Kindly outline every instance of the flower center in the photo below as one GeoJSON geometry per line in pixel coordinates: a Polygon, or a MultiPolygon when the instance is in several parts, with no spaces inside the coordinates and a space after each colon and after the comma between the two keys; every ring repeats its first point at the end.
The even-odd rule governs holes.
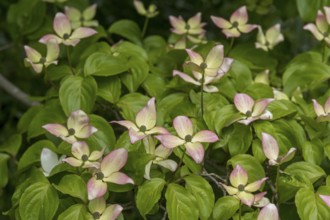
{"type": "Polygon", "coordinates": [[[252,113],[249,109],[248,112],[247,110],[245,114],[248,118],[249,117],[253,114],[252,113]]]}
{"type": "Polygon", "coordinates": [[[200,66],[203,70],[207,68],[207,64],[204,62],[203,61],[200,65],[200,66]]]}
{"type": "Polygon", "coordinates": [[[81,160],[85,162],[86,161],[88,160],[88,157],[85,153],[83,156],[82,154],[81,160]]]}
{"type": "Polygon", "coordinates": [[[238,28],[239,24],[237,21],[236,21],[232,23],[232,28],[238,28]]]}
{"type": "Polygon", "coordinates": [[[101,216],[102,215],[98,212],[94,212],[92,215],[94,219],[99,219],[101,216]]]}
{"type": "Polygon", "coordinates": [[[104,178],[104,174],[101,172],[97,172],[96,175],[96,179],[98,180],[102,180],[104,178]]]}
{"type": "Polygon", "coordinates": [[[145,125],[141,125],[143,126],[140,126],[139,130],[142,132],[145,132],[147,129],[145,125]]]}
{"type": "Polygon", "coordinates": [[[74,135],[75,134],[75,130],[73,128],[69,128],[71,129],[68,129],[69,136],[74,135]]]}
{"type": "Polygon", "coordinates": [[[238,186],[238,190],[241,192],[244,191],[245,186],[241,184],[238,186]]]}
{"type": "Polygon", "coordinates": [[[192,138],[192,136],[190,135],[186,135],[185,138],[186,143],[187,142],[191,142],[192,138]]]}
{"type": "Polygon", "coordinates": [[[44,64],[46,62],[46,58],[42,57],[41,56],[39,63],[44,64]]]}
{"type": "Polygon", "coordinates": [[[70,35],[66,33],[63,35],[63,39],[65,40],[68,39],[70,35]]]}
{"type": "Polygon", "coordinates": [[[191,28],[189,24],[186,24],[185,27],[186,30],[189,30],[191,28]]]}

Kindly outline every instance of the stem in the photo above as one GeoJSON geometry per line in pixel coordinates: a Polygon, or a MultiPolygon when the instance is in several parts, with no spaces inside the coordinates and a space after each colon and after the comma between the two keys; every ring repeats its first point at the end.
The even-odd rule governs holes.
{"type": "Polygon", "coordinates": [[[141,37],[143,38],[146,32],[149,20],[148,16],[147,18],[146,16],[144,23],[142,32],[141,37]]]}
{"type": "Polygon", "coordinates": [[[66,50],[68,62],[71,70],[73,74],[74,76],[75,74],[75,72],[73,68],[70,55],[69,51],[69,47],[67,46],[66,45],[66,50]]]}
{"type": "Polygon", "coordinates": [[[28,95],[22,91],[8,80],[2,75],[0,73],[0,87],[12,96],[21,102],[25,105],[29,107],[37,105],[40,105],[40,103],[35,101],[31,101],[28,95]]]}
{"type": "Polygon", "coordinates": [[[229,52],[230,52],[234,44],[234,40],[236,39],[232,38],[231,37],[229,48],[227,51],[226,56],[228,56],[229,52]]]}
{"type": "Polygon", "coordinates": [[[323,40],[322,49],[322,62],[325,63],[326,63],[326,45],[324,41],[323,40]]]}
{"type": "Polygon", "coordinates": [[[276,177],[275,184],[276,194],[275,196],[276,200],[276,204],[278,211],[279,209],[279,176],[280,166],[278,165],[276,169],[277,169],[276,172],[276,177]]]}
{"type": "Polygon", "coordinates": [[[204,111],[204,106],[203,99],[204,89],[203,91],[204,87],[204,80],[205,82],[204,70],[202,74],[201,91],[201,114],[203,119],[204,111]]]}
{"type": "Polygon", "coordinates": [[[242,214],[242,203],[240,200],[239,209],[239,220],[241,220],[242,214]]]}

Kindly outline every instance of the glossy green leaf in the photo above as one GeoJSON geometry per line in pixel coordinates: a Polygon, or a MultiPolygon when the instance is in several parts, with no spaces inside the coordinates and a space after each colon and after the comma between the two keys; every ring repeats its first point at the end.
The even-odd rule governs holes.
{"type": "Polygon", "coordinates": [[[91,148],[91,149],[100,150],[104,148],[113,149],[114,146],[116,142],[116,139],[115,134],[112,127],[108,121],[107,121],[103,118],[97,115],[90,115],[89,117],[91,125],[98,129],[98,131],[88,138],[86,141],[91,148]]]}
{"type": "Polygon", "coordinates": [[[289,165],[285,170],[285,172],[295,175],[308,177],[307,178],[313,183],[315,183],[321,177],[326,175],[325,171],[320,167],[314,164],[302,161],[301,162],[297,162],[289,165]]]}
{"type": "Polygon", "coordinates": [[[53,219],[59,204],[59,199],[56,190],[48,183],[40,182],[36,182],[28,187],[23,193],[19,203],[19,212],[22,219],[29,220],[36,220],[53,219]]]}
{"type": "Polygon", "coordinates": [[[142,85],[142,86],[150,96],[155,97],[157,100],[166,90],[166,83],[165,79],[155,74],[148,74],[142,85]]]}
{"type": "Polygon", "coordinates": [[[324,153],[323,146],[321,141],[314,141],[310,142],[305,142],[303,146],[302,147],[302,152],[304,160],[307,162],[318,165],[321,165],[322,161],[324,157],[324,153]]]}
{"type": "Polygon", "coordinates": [[[121,113],[124,118],[124,119],[128,120],[135,121],[136,114],[145,106],[149,99],[149,98],[139,93],[131,93],[121,97],[121,98],[117,104],[117,106],[121,109],[121,113]]]}
{"type": "Polygon", "coordinates": [[[227,165],[231,165],[233,168],[237,165],[239,164],[241,166],[247,171],[249,177],[248,182],[254,182],[254,181],[262,179],[264,176],[265,178],[265,173],[264,169],[261,165],[257,159],[250,155],[246,154],[240,154],[231,158],[227,163],[227,165]]]}
{"type": "Polygon", "coordinates": [[[213,219],[218,220],[216,219],[226,220],[230,219],[237,211],[239,209],[240,201],[237,199],[231,196],[225,196],[218,199],[214,206],[213,213],[213,219]]]}
{"type": "Polygon", "coordinates": [[[307,0],[297,0],[296,2],[298,11],[301,18],[306,22],[311,22],[315,20],[317,14],[317,10],[320,9],[324,0],[315,0],[312,2],[311,2],[307,0]]]}
{"type": "Polygon", "coordinates": [[[274,120],[287,116],[291,116],[295,113],[297,112],[297,107],[291,102],[287,100],[274,100],[276,101],[272,101],[268,106],[267,109],[272,113],[273,117],[272,119],[274,120]]]}
{"type": "Polygon", "coordinates": [[[87,210],[85,205],[81,204],[76,204],[71,206],[59,215],[58,220],[88,220],[92,219],[91,213],[90,215],[87,210]]]}
{"type": "Polygon", "coordinates": [[[121,95],[121,87],[122,87],[120,79],[116,77],[102,77],[101,79],[97,79],[98,90],[97,93],[98,96],[113,104],[115,104],[119,99],[121,95]]]}
{"type": "Polygon", "coordinates": [[[33,120],[36,115],[43,109],[43,105],[38,105],[30,108],[22,115],[17,125],[17,129],[19,133],[23,133],[27,131],[29,126],[33,120]]]}
{"type": "Polygon", "coordinates": [[[86,189],[87,189],[85,181],[79,176],[74,174],[70,175],[67,175],[63,177],[57,185],[54,185],[55,188],[59,191],[64,194],[67,194],[76,198],[78,198],[85,202],[87,202],[87,193],[86,189]]]}
{"type": "Polygon", "coordinates": [[[301,188],[297,193],[295,198],[295,202],[299,216],[302,220],[312,220],[310,219],[327,220],[329,217],[329,207],[325,206],[322,201],[317,194],[315,194],[313,190],[308,188],[301,188]]]}
{"type": "Polygon", "coordinates": [[[65,113],[68,115],[72,112],[78,110],[82,110],[87,113],[90,113],[93,109],[96,98],[97,88],[97,84],[93,77],[88,77],[84,78],[77,76],[72,76],[65,79],[62,83],[59,92],[59,96],[61,104],[65,113]]]}
{"type": "Polygon", "coordinates": [[[228,144],[230,154],[232,155],[243,154],[247,152],[251,145],[252,139],[252,132],[249,126],[247,126],[242,124],[236,123],[235,125],[234,123],[234,128],[230,136],[228,144]]]}
{"type": "Polygon", "coordinates": [[[84,66],[84,75],[87,76],[91,75],[100,76],[111,76],[120,74],[127,71],[128,69],[126,65],[124,60],[107,53],[99,52],[95,52],[87,58],[87,59],[84,66]]]}
{"type": "Polygon", "coordinates": [[[177,184],[173,183],[172,183],[168,185],[165,195],[166,201],[166,207],[168,214],[169,219],[172,220],[196,220],[200,217],[199,216],[198,208],[196,199],[185,188],[177,184]]]}
{"type": "Polygon", "coordinates": [[[116,34],[121,36],[137,44],[141,44],[141,31],[139,27],[134,21],[123,19],[124,20],[120,20],[113,23],[108,30],[110,34],[116,34]]]}
{"type": "Polygon", "coordinates": [[[70,66],[66,65],[50,65],[45,72],[46,75],[45,76],[47,80],[52,80],[52,81],[61,79],[66,76],[69,76],[73,74],[71,69],[70,66]]]}
{"type": "Polygon", "coordinates": [[[136,197],[136,204],[139,211],[141,215],[145,218],[146,214],[150,213],[154,205],[158,202],[161,197],[161,194],[163,189],[165,185],[165,180],[158,178],[154,178],[146,181],[143,185],[139,186],[138,191],[136,197]]]}
{"type": "Polygon", "coordinates": [[[21,146],[22,142],[22,136],[19,134],[15,134],[11,136],[4,142],[4,143],[0,145],[0,152],[5,152],[13,156],[16,156],[21,146]]]}
{"type": "Polygon", "coordinates": [[[209,219],[209,218],[212,213],[213,208],[215,200],[215,198],[213,190],[210,184],[203,178],[199,176],[195,175],[189,175],[191,176],[184,177],[184,179],[186,183],[185,188],[195,197],[198,202],[197,204],[199,209],[200,217],[201,220],[205,219],[205,220],[209,219]]]}

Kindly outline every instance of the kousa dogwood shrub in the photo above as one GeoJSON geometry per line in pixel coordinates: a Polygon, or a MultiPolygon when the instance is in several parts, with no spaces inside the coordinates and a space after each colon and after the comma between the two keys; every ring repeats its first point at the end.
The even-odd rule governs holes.
{"type": "Polygon", "coordinates": [[[142,24],[127,18],[113,21],[110,26],[104,26],[99,13],[99,1],[48,0],[34,1],[21,0],[11,6],[8,13],[8,21],[18,30],[30,27],[20,49],[26,66],[26,74],[43,79],[47,89],[36,106],[29,108],[21,117],[17,125],[17,131],[0,148],[0,158],[2,198],[6,203],[5,218],[28,220],[150,219],[191,220],[195,219],[234,220],[328,219],[330,215],[330,89],[329,42],[330,8],[327,1],[299,1],[289,6],[295,10],[291,18],[273,18],[275,10],[281,11],[281,6],[270,1],[228,1],[219,12],[206,16],[200,11],[186,10],[187,17],[176,13],[167,16],[166,36],[157,35],[148,29],[164,13],[157,5],[135,0],[130,2],[129,8],[146,21],[142,24]],[[315,46],[292,54],[288,48],[302,32],[315,46]],[[22,16],[15,18],[14,14],[27,6],[27,27],[21,26],[22,16]],[[288,31],[287,25],[294,19],[298,20],[297,33],[288,31]],[[41,18],[36,13],[46,16],[47,22],[40,22],[41,18]]]}

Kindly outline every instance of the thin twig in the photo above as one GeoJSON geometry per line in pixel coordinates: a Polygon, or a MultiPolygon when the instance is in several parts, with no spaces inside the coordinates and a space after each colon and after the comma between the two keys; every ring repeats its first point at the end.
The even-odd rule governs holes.
{"type": "Polygon", "coordinates": [[[29,96],[18,88],[18,87],[13,84],[9,81],[1,74],[0,75],[0,88],[4,89],[4,90],[15,98],[20,101],[25,105],[30,107],[31,106],[40,105],[40,103],[39,102],[30,100],[29,96]]]}

